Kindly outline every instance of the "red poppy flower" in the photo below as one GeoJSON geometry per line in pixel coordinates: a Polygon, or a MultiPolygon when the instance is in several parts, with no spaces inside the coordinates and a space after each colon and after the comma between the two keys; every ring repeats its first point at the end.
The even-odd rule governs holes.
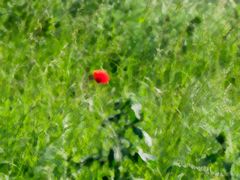
{"type": "Polygon", "coordinates": [[[93,72],[93,76],[96,82],[102,84],[108,84],[108,83],[110,79],[109,75],[108,74],[105,70],[94,70],[93,72]]]}

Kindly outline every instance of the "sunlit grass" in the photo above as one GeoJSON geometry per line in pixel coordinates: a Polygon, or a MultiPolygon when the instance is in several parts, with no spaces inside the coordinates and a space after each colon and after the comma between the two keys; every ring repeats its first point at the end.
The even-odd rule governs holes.
{"type": "Polygon", "coordinates": [[[88,167],[73,167],[70,162],[78,163],[87,156],[97,153],[102,146],[105,153],[114,143],[109,140],[112,131],[101,128],[102,121],[114,114],[114,103],[119,100],[131,98],[142,106],[143,120],[138,126],[151,136],[153,143],[150,148],[141,140],[135,140],[129,130],[127,137],[143,150],[156,157],[156,160],[147,162],[133,162],[127,158],[121,161],[121,173],[126,172],[126,177],[149,179],[171,179],[184,178],[191,179],[228,178],[239,179],[240,175],[239,141],[240,135],[240,36],[239,32],[240,22],[240,4],[234,1],[150,1],[138,0],[114,1],[108,0],[68,1],[64,0],[40,1],[16,1],[11,0],[0,2],[0,179],[44,179],[59,178],[93,179],[105,177],[114,177],[114,171],[107,166],[100,167],[97,162],[88,167]],[[89,77],[95,69],[105,69],[110,75],[111,81],[106,85],[99,85],[89,77]],[[219,134],[224,135],[224,142],[219,142],[219,134]]]}

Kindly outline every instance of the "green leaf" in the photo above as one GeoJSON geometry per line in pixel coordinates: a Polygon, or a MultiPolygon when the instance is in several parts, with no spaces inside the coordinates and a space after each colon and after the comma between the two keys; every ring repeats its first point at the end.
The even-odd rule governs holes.
{"type": "Polygon", "coordinates": [[[108,119],[107,120],[111,122],[118,122],[116,121],[120,120],[122,113],[117,113],[119,114],[116,114],[112,116],[108,117],[108,119]]]}
{"type": "Polygon", "coordinates": [[[191,20],[191,23],[194,24],[200,24],[202,21],[200,17],[198,16],[195,17],[195,18],[191,20]]]}
{"type": "Polygon", "coordinates": [[[111,148],[109,152],[108,157],[109,167],[113,167],[114,163],[114,150],[111,148]]]}
{"type": "Polygon", "coordinates": [[[83,166],[87,166],[87,167],[91,166],[94,162],[95,161],[100,159],[100,157],[98,156],[89,156],[85,158],[81,161],[81,165],[83,166]]]}
{"type": "Polygon", "coordinates": [[[233,163],[229,162],[224,162],[224,168],[228,174],[229,172],[230,174],[232,167],[233,163]]]}
{"type": "Polygon", "coordinates": [[[149,147],[152,146],[152,138],[151,137],[147,132],[143,131],[142,130],[145,142],[149,147]]]}
{"type": "Polygon", "coordinates": [[[222,145],[225,143],[226,138],[224,133],[220,133],[216,138],[217,142],[222,145]]]}
{"type": "Polygon", "coordinates": [[[119,100],[115,102],[114,105],[114,110],[117,110],[121,108],[122,104],[123,103],[119,100]]]}
{"type": "Polygon", "coordinates": [[[138,153],[142,160],[146,162],[149,161],[157,160],[156,159],[156,157],[150,154],[144,153],[142,149],[139,149],[138,153]]]}
{"type": "Polygon", "coordinates": [[[142,105],[139,103],[135,104],[134,103],[131,107],[131,108],[134,112],[135,113],[135,117],[138,119],[141,119],[141,115],[142,105]]]}
{"type": "Polygon", "coordinates": [[[70,127],[71,125],[70,118],[70,114],[67,114],[64,118],[62,122],[63,128],[66,129],[70,127]]]}
{"type": "Polygon", "coordinates": [[[141,156],[137,153],[133,153],[135,154],[131,156],[130,157],[133,162],[138,162],[140,157],[141,156]]]}
{"type": "Polygon", "coordinates": [[[135,135],[136,134],[141,140],[143,137],[143,131],[140,129],[134,126],[133,125],[132,129],[135,135]]]}
{"type": "Polygon", "coordinates": [[[214,164],[213,163],[217,162],[218,158],[224,155],[224,150],[219,150],[218,152],[207,155],[206,157],[201,160],[201,165],[206,166],[210,164],[214,164]]]}

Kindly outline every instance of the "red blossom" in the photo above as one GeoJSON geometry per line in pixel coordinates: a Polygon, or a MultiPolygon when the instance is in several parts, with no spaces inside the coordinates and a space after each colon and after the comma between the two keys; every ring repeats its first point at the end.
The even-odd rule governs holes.
{"type": "Polygon", "coordinates": [[[94,70],[93,72],[93,76],[96,82],[102,84],[108,84],[110,79],[109,75],[108,74],[105,70],[94,70]]]}

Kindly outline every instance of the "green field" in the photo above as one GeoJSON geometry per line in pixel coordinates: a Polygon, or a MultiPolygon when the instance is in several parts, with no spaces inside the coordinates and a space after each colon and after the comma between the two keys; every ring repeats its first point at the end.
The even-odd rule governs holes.
{"type": "Polygon", "coordinates": [[[14,179],[18,180],[37,179],[41,180],[48,179],[123,179],[240,179],[240,2],[236,0],[77,0],[48,0],[44,1],[24,0],[0,0],[0,180],[14,179]],[[105,69],[111,76],[110,84],[104,85],[96,83],[91,76],[94,69],[105,69]]]}

